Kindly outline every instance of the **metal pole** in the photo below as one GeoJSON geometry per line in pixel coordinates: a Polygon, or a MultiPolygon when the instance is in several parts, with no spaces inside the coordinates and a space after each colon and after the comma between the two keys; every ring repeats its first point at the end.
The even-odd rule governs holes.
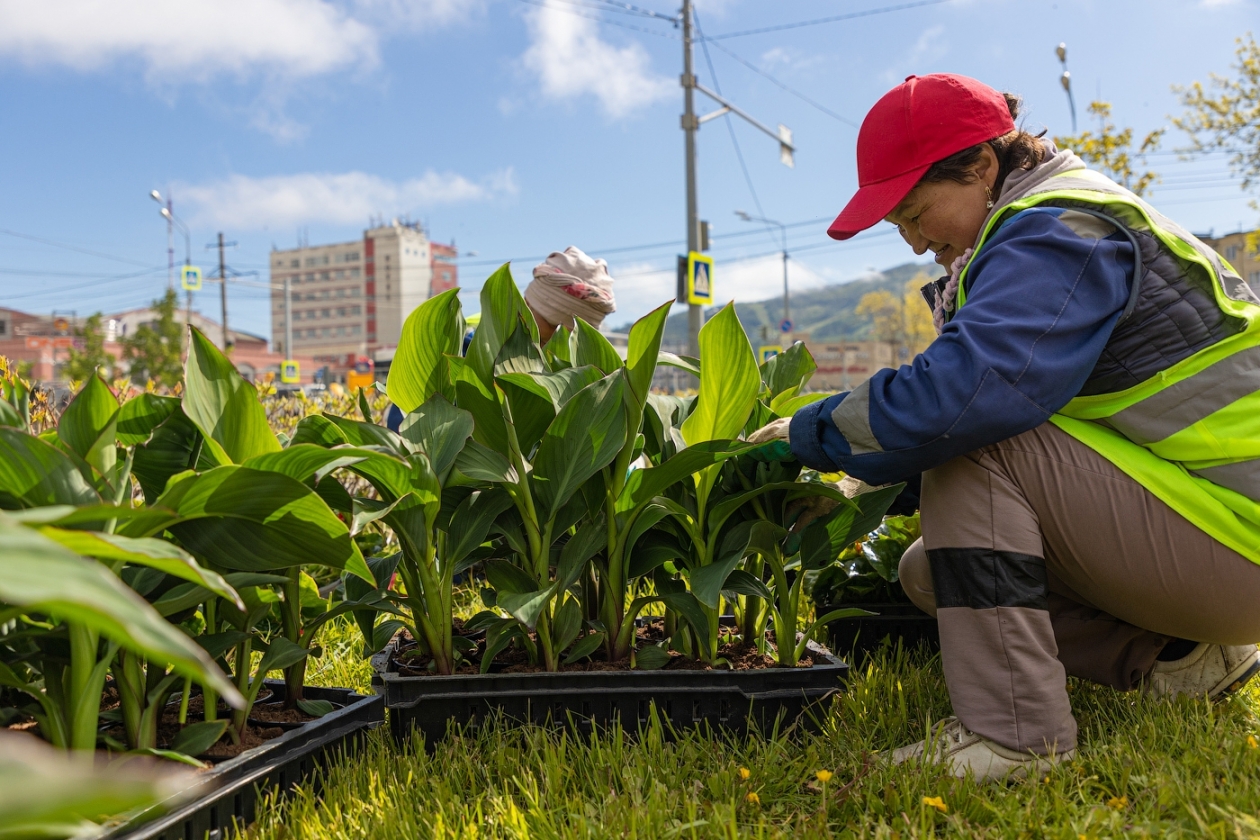
{"type": "Polygon", "coordinates": [[[284,311],[285,323],[284,354],[287,359],[294,359],[294,354],[292,348],[293,339],[292,332],[292,319],[291,306],[292,302],[291,291],[291,275],[286,275],[284,279],[284,311]]]}
{"type": "Polygon", "coordinates": [[[784,321],[791,321],[789,298],[788,273],[788,252],[785,245],[782,256],[783,260],[783,275],[784,297],[784,321]]]}
{"type": "Polygon", "coordinates": [[[225,248],[224,235],[220,230],[218,237],[219,269],[221,288],[222,339],[224,351],[227,352],[229,345],[228,311],[227,302],[227,283],[224,248],[225,248]]]}
{"type": "Polygon", "coordinates": [[[166,206],[168,213],[168,285],[168,289],[173,289],[174,250],[173,239],[173,207],[171,197],[168,195],[166,206]]]}
{"type": "MultiPolygon", "coordinates": [[[[684,56],[684,69],[681,81],[684,91],[684,112],[681,123],[685,133],[686,179],[687,246],[688,252],[699,251],[695,133],[699,125],[694,110],[694,88],[696,81],[693,73],[692,54],[692,0],[683,0],[681,16],[682,21],[684,56]]],[[[703,307],[698,304],[688,304],[688,316],[689,352],[694,357],[699,357],[699,332],[703,323],[703,307]]]]}

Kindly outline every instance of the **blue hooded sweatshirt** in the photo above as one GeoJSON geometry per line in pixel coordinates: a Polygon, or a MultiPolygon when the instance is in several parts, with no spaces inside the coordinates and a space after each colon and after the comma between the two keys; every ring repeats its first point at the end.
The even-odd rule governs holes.
{"type": "Polygon", "coordinates": [[[1079,393],[1097,363],[1128,300],[1133,271],[1133,246],[1118,230],[1103,238],[1079,232],[1059,218],[1065,209],[1042,206],[1016,213],[993,233],[970,265],[966,279],[967,304],[956,312],[935,341],[909,365],[877,372],[868,383],[870,437],[851,443],[837,426],[832,414],[849,395],[845,392],[804,407],[792,417],[789,436],[793,455],[805,465],[823,471],[841,471],[875,485],[915,479],[920,473],[961,455],[1036,428],[1079,393]]]}

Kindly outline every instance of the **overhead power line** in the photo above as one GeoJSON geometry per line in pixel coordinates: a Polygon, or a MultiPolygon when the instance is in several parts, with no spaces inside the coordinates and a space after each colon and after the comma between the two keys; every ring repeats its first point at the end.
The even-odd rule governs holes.
{"type": "Polygon", "coordinates": [[[917,8],[951,2],[951,0],[919,0],[919,2],[914,2],[809,20],[770,26],[754,29],[725,33],[709,36],[710,40],[719,40],[791,29],[836,22],[917,8]]]}
{"type": "Polygon", "coordinates": [[[0,234],[37,242],[43,244],[118,262],[149,268],[148,263],[121,257],[52,240],[0,228],[0,234]]]}
{"type": "MultiPolygon", "coordinates": [[[[586,13],[578,9],[553,4],[547,0],[516,0],[523,3],[549,9],[611,25],[673,40],[678,40],[678,36],[672,33],[649,29],[621,21],[608,19],[597,14],[586,13]]],[[[613,11],[611,8],[606,11],[613,11]]]]}
{"type": "Polygon", "coordinates": [[[707,52],[707,45],[710,41],[714,47],[725,53],[730,57],[790,94],[800,99],[823,113],[844,124],[854,128],[860,128],[859,124],[835,112],[803,93],[789,86],[778,79],[727,48],[713,39],[701,40],[707,52]]]}

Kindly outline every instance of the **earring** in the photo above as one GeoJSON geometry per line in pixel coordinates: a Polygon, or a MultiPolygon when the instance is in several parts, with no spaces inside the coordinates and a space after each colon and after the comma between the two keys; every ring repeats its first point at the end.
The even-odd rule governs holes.
{"type": "Polygon", "coordinates": [[[987,201],[986,206],[987,209],[991,209],[994,205],[991,189],[987,186],[985,186],[986,196],[987,201]]]}

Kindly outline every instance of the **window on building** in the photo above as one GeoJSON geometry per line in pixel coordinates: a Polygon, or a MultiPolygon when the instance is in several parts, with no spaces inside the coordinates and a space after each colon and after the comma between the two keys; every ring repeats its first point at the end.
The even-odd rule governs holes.
{"type": "Polygon", "coordinates": [[[346,290],[343,288],[337,288],[334,293],[335,297],[340,298],[344,297],[346,290]]]}
{"type": "Polygon", "coordinates": [[[1239,250],[1237,246],[1230,246],[1226,248],[1226,259],[1231,263],[1235,261],[1239,250]]]}
{"type": "Polygon", "coordinates": [[[330,327],[325,327],[321,329],[321,336],[327,337],[331,335],[332,331],[330,327]]]}
{"type": "Polygon", "coordinates": [[[326,271],[320,273],[320,280],[326,281],[330,279],[330,273],[326,271]]]}
{"type": "Polygon", "coordinates": [[[343,279],[345,275],[344,270],[340,269],[334,272],[333,275],[335,279],[343,279]]]}
{"type": "Polygon", "coordinates": [[[320,309],[320,318],[326,318],[330,317],[330,309],[320,309]]]}
{"type": "Polygon", "coordinates": [[[351,262],[359,260],[359,252],[349,252],[345,254],[344,260],[347,262],[351,262]]]}
{"type": "Polygon", "coordinates": [[[329,289],[324,289],[319,292],[319,299],[328,299],[329,295],[329,289]]]}
{"type": "Polygon", "coordinates": [[[312,282],[315,280],[315,276],[312,272],[305,275],[305,282],[312,282]]]}
{"type": "Polygon", "coordinates": [[[360,275],[360,269],[358,267],[350,269],[349,277],[353,278],[358,278],[360,275]]]}
{"type": "Polygon", "coordinates": [[[0,335],[7,335],[7,321],[0,319],[0,335]]]}
{"type": "Polygon", "coordinates": [[[290,260],[289,267],[292,268],[300,268],[300,260],[295,258],[290,260]]]}
{"type": "Polygon", "coordinates": [[[320,259],[319,264],[324,265],[329,264],[329,256],[325,253],[320,259]]]}
{"type": "Polygon", "coordinates": [[[351,288],[349,293],[351,297],[355,297],[356,298],[360,296],[361,292],[360,288],[356,287],[351,288]]]}
{"type": "Polygon", "coordinates": [[[357,306],[352,306],[350,309],[350,314],[353,316],[357,316],[361,314],[361,307],[357,306]]]}
{"type": "Polygon", "coordinates": [[[339,336],[344,336],[346,333],[346,328],[343,326],[338,326],[336,329],[336,334],[339,336]]]}
{"type": "MultiPolygon", "coordinates": [[[[1260,271],[1252,271],[1249,276],[1249,282],[1253,287],[1260,288],[1260,271]]],[[[0,322],[0,334],[3,334],[3,322],[0,322]]]]}
{"type": "Polygon", "coordinates": [[[308,267],[312,266],[316,264],[316,259],[313,257],[307,257],[305,260],[305,265],[308,267]]]}
{"type": "Polygon", "coordinates": [[[351,334],[356,336],[360,334],[360,326],[356,324],[351,326],[350,331],[351,329],[351,334]]]}

